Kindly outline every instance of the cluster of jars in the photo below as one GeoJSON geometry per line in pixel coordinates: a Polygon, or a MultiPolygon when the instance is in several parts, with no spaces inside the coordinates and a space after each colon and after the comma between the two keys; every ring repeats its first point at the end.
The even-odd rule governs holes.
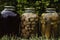
{"type": "Polygon", "coordinates": [[[32,36],[36,36],[37,33],[38,36],[42,34],[42,36],[46,36],[44,37],[49,38],[52,36],[53,37],[57,37],[59,33],[59,16],[56,12],[54,8],[46,8],[46,12],[44,13],[40,16],[38,16],[35,12],[35,8],[25,8],[25,12],[20,16],[19,14],[14,11],[14,7],[12,6],[5,6],[5,9],[1,12],[1,16],[0,23],[1,27],[0,27],[1,29],[1,33],[0,34],[11,34],[9,33],[14,34],[18,34],[19,33],[21,37],[26,38],[28,38],[32,36]],[[41,26],[40,27],[40,25],[41,25],[41,26]]]}
{"type": "Polygon", "coordinates": [[[35,9],[33,8],[25,8],[25,12],[26,13],[22,14],[21,19],[21,35],[22,37],[26,37],[27,39],[27,37],[36,36],[36,33],[39,37],[42,33],[42,37],[43,36],[46,38],[51,38],[52,37],[57,38],[59,34],[59,23],[60,19],[59,21],[59,15],[55,10],[54,8],[46,8],[46,12],[41,14],[41,16],[39,16],[35,13],[35,9]]]}

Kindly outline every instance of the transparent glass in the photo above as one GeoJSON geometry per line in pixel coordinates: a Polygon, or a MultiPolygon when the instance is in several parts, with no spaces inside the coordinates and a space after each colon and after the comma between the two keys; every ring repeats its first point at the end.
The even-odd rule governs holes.
{"type": "Polygon", "coordinates": [[[58,26],[59,22],[58,24],[59,19],[59,15],[58,14],[55,10],[54,8],[47,8],[46,11],[46,13],[43,13],[41,16],[41,20],[42,28],[42,32],[41,32],[43,37],[44,35],[46,38],[50,38],[53,37],[57,38],[58,32],[58,26]]]}
{"type": "Polygon", "coordinates": [[[21,17],[22,17],[21,20],[21,26],[22,24],[21,28],[22,26],[21,35],[23,37],[28,38],[32,36],[36,36],[36,35],[38,32],[37,28],[38,30],[38,16],[39,15],[35,14],[35,9],[33,8],[25,8],[25,12],[23,13],[21,17]]]}

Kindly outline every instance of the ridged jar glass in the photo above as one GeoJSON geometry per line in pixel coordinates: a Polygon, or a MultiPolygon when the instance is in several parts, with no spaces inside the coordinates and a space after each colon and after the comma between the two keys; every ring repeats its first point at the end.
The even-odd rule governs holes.
{"type": "Polygon", "coordinates": [[[38,22],[39,18],[38,20],[38,16],[35,12],[35,8],[25,8],[25,12],[22,14],[21,19],[21,26],[22,24],[21,29],[21,37],[28,38],[32,36],[36,36],[37,33],[38,35],[38,24],[39,26],[38,22]]]}

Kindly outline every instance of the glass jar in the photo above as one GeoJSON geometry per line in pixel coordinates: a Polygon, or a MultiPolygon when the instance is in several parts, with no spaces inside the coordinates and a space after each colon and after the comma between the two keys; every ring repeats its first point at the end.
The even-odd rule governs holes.
{"type": "Polygon", "coordinates": [[[49,38],[52,36],[53,37],[57,37],[58,27],[59,16],[56,12],[54,8],[46,8],[46,13],[43,13],[41,16],[41,20],[42,28],[41,26],[42,29],[41,34],[42,32],[42,36],[46,36],[44,37],[49,38]]]}
{"type": "Polygon", "coordinates": [[[21,19],[21,26],[22,24],[21,29],[21,37],[28,38],[32,36],[35,36],[38,32],[38,16],[39,15],[35,14],[35,9],[33,8],[25,8],[25,12],[22,14],[21,19]]]}
{"type": "Polygon", "coordinates": [[[4,10],[1,12],[1,22],[2,32],[1,33],[5,35],[11,35],[9,34],[14,35],[15,35],[19,33],[19,29],[20,17],[18,13],[16,12],[15,12],[14,8],[16,7],[12,6],[5,6],[4,10]]]}

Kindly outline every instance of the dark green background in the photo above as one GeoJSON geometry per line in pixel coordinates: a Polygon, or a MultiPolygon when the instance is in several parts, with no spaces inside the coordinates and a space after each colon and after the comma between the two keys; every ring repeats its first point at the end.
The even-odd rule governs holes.
{"type": "Polygon", "coordinates": [[[60,12],[60,0],[0,0],[0,12],[3,10],[5,5],[12,5],[16,7],[17,8],[16,11],[20,14],[22,14],[24,12],[24,8],[28,7],[32,7],[36,8],[36,13],[39,14],[43,14],[41,13],[45,12],[45,8],[49,7],[53,7],[56,8],[57,13],[58,12],[60,12]]]}

